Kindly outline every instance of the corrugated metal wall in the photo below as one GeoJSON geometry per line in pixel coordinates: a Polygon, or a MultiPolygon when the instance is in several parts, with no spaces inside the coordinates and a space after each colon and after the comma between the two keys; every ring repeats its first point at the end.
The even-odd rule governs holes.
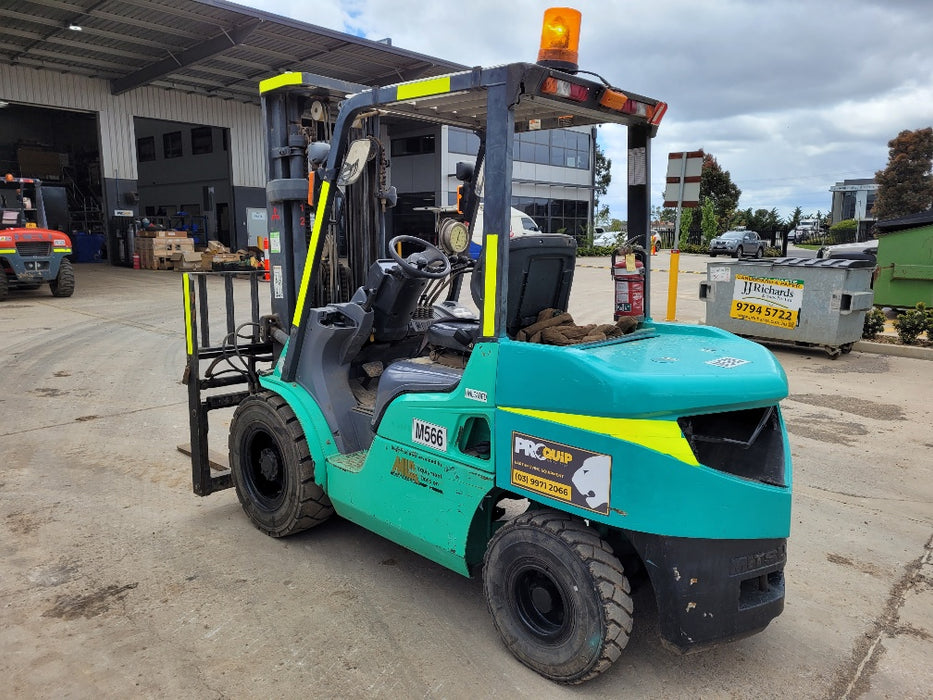
{"type": "Polygon", "coordinates": [[[118,96],[110,95],[109,82],[80,76],[5,64],[0,66],[0,100],[26,103],[34,105],[96,112],[99,116],[102,170],[104,178],[138,179],[137,173],[133,116],[229,128],[233,186],[264,187],[266,158],[263,152],[263,130],[260,106],[153,88],[139,88],[118,96]]]}

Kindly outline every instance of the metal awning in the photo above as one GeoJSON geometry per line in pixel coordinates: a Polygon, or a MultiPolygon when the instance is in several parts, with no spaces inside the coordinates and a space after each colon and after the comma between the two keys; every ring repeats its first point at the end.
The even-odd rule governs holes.
{"type": "Polygon", "coordinates": [[[286,71],[303,71],[362,85],[379,86],[461,70],[462,65],[249,8],[217,0],[4,0],[0,4],[0,63],[33,67],[109,80],[112,94],[121,94],[144,85],[252,103],[259,103],[258,81],[286,71]]]}

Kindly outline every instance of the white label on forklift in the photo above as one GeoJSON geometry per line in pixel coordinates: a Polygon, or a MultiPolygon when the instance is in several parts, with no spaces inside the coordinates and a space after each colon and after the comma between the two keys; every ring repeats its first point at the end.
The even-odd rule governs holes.
{"type": "Polygon", "coordinates": [[[270,253],[281,253],[281,238],[280,231],[271,231],[269,234],[269,247],[270,253]]]}
{"type": "Polygon", "coordinates": [[[731,277],[729,267],[721,266],[709,268],[709,279],[713,282],[729,282],[731,277]]]}
{"type": "Polygon", "coordinates": [[[488,402],[488,397],[487,392],[477,390],[469,388],[465,388],[465,396],[466,398],[478,401],[485,403],[488,402]]]}
{"type": "Polygon", "coordinates": [[[441,451],[447,452],[447,428],[428,423],[419,419],[413,419],[412,428],[412,441],[441,451]]]}
{"type": "Polygon", "coordinates": [[[284,298],[284,289],[282,267],[283,266],[277,265],[272,267],[272,274],[273,296],[274,298],[279,299],[284,298]]]}

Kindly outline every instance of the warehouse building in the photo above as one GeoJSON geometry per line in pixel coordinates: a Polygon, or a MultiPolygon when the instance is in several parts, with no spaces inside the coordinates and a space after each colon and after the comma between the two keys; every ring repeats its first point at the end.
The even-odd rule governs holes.
{"type": "MultiPolygon", "coordinates": [[[[202,241],[217,240],[234,249],[245,246],[264,224],[266,160],[258,81],[288,71],[302,71],[356,86],[383,85],[461,70],[465,66],[410,51],[217,0],[21,0],[14,9],[0,8],[0,172],[41,179],[67,188],[70,214],[69,231],[107,234],[111,251],[116,251],[129,225],[143,218],[188,230],[202,241]]],[[[594,133],[588,131],[543,135],[555,141],[516,143],[515,204],[532,215],[543,229],[582,233],[591,219],[594,133]]],[[[449,204],[457,187],[452,175],[457,159],[467,160],[474,135],[438,127],[401,125],[390,131],[393,179],[401,195],[394,217],[395,232],[420,232],[428,222],[420,207],[449,204]]]]}

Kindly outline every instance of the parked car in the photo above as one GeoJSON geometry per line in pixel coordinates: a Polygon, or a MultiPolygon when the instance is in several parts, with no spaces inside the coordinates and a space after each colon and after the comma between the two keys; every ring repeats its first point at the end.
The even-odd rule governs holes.
{"type": "Polygon", "coordinates": [[[737,258],[750,255],[755,258],[763,257],[766,249],[766,244],[759,236],[757,232],[749,230],[730,230],[713,239],[710,243],[709,255],[714,258],[719,254],[727,254],[737,258]]]}
{"type": "Polygon", "coordinates": [[[619,237],[624,232],[618,231],[608,231],[597,228],[594,233],[593,241],[593,245],[603,247],[616,245],[619,237]]]}
{"type": "Polygon", "coordinates": [[[868,260],[874,263],[877,263],[878,240],[867,241],[824,246],[819,249],[817,253],[817,258],[837,258],[863,260],[868,260]]]}

